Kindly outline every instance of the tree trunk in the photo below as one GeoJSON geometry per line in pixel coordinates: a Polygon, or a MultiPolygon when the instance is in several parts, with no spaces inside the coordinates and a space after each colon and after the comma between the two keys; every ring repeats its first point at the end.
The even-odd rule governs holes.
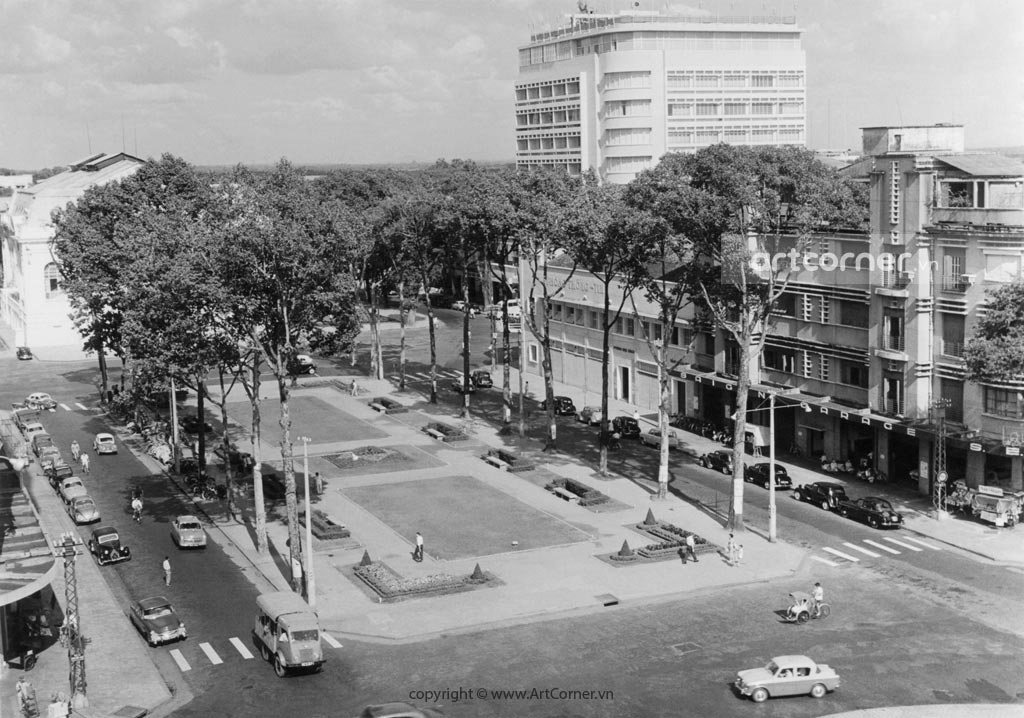
{"type": "Polygon", "coordinates": [[[224,453],[225,486],[226,490],[226,511],[229,518],[234,516],[235,510],[232,488],[233,482],[233,468],[231,462],[231,444],[228,430],[229,420],[227,409],[227,400],[223,369],[218,369],[220,392],[220,400],[219,404],[220,414],[223,429],[222,442],[222,449],[224,453]]]}
{"type": "Polygon", "coordinates": [[[431,303],[430,298],[428,277],[424,274],[423,279],[423,285],[425,289],[425,301],[428,326],[430,350],[430,403],[437,404],[437,366],[436,343],[435,320],[431,303]]]}
{"type": "Polygon", "coordinates": [[[260,367],[261,361],[258,351],[253,358],[252,375],[252,392],[250,396],[252,421],[251,440],[251,451],[253,459],[253,505],[255,520],[255,528],[258,552],[262,555],[268,554],[268,541],[266,523],[266,512],[262,476],[262,456],[260,447],[261,435],[260,386],[260,367]]]}
{"type": "Polygon", "coordinates": [[[556,450],[557,434],[557,424],[555,416],[553,396],[554,396],[553,378],[550,343],[550,325],[548,317],[548,305],[547,288],[545,283],[542,304],[541,320],[543,324],[542,347],[542,367],[545,389],[545,394],[548,401],[548,434],[543,451],[552,451],[556,450]]]}
{"type": "Polygon", "coordinates": [[[660,395],[659,408],[659,426],[662,438],[660,450],[658,478],[658,499],[667,499],[669,475],[669,405],[670,399],[669,376],[665,368],[666,358],[666,350],[665,346],[667,335],[663,326],[662,331],[662,341],[658,349],[658,375],[660,395]]]}
{"type": "Polygon", "coordinates": [[[468,281],[468,263],[464,261],[462,269],[462,296],[464,304],[463,311],[463,350],[462,354],[463,360],[463,405],[462,416],[465,420],[471,417],[471,396],[469,390],[473,385],[471,374],[470,347],[470,315],[468,281]]]}
{"type": "Polygon", "coordinates": [[[375,327],[371,335],[374,346],[374,355],[376,358],[376,363],[371,368],[371,376],[379,381],[385,379],[385,371],[383,351],[383,345],[380,330],[380,307],[379,284],[374,284],[371,289],[371,300],[373,308],[373,314],[375,321],[375,327]]]}
{"type": "Polygon", "coordinates": [[[404,287],[404,282],[399,282],[398,287],[398,292],[400,319],[400,341],[398,361],[399,389],[403,392],[406,388],[406,334],[407,312],[405,308],[404,287]]]}
{"type": "MultiPolygon", "coordinates": [[[[604,285],[603,301],[602,332],[601,394],[602,408],[602,427],[600,437],[600,449],[599,472],[603,476],[608,474],[608,448],[610,427],[609,406],[610,372],[610,337],[611,327],[608,322],[610,307],[610,284],[606,281],[604,285]]],[[[585,357],[585,363],[589,361],[589,357],[585,357]]]]}
{"type": "Polygon", "coordinates": [[[205,401],[206,397],[205,382],[205,377],[198,373],[195,376],[197,395],[197,414],[198,426],[197,449],[197,478],[201,484],[203,478],[206,473],[206,447],[205,418],[205,401]]]}
{"type": "MultiPolygon", "coordinates": [[[[105,404],[109,381],[107,364],[105,356],[104,344],[100,339],[97,352],[98,362],[101,378],[101,403],[105,404]]],[[[123,371],[122,376],[123,379],[123,371]]]]}
{"type": "Polygon", "coordinates": [[[745,527],[743,515],[744,483],[743,471],[746,417],[750,384],[749,376],[751,332],[744,322],[740,337],[740,364],[738,374],[732,454],[733,464],[732,490],[729,513],[729,527],[734,532],[743,532],[745,527]]]}

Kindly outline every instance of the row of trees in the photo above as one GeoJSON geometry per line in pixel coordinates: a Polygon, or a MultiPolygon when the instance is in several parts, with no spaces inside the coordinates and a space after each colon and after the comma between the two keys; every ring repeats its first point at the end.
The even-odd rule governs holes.
{"type": "MultiPolygon", "coordinates": [[[[750,252],[799,245],[813,232],[862,224],[867,213],[863,194],[800,148],[748,148],[719,145],[692,155],[671,155],[626,187],[603,185],[592,176],[571,178],[563,173],[485,170],[466,162],[441,163],[423,172],[343,171],[309,182],[285,161],[265,175],[242,169],[212,178],[172,155],[148,163],[128,180],[90,189],[82,199],[57,214],[54,249],[88,349],[116,354],[125,364],[129,395],[140,397],[169,376],[196,389],[201,403],[211,398],[204,388],[215,376],[224,390],[239,381],[251,402],[258,545],[267,550],[260,469],[260,370],[269,366],[277,385],[289,531],[293,553],[300,550],[289,413],[289,361],[301,347],[329,354],[354,353],[360,324],[368,324],[371,373],[385,376],[379,310],[388,291],[397,291],[400,303],[449,276],[458,276],[466,309],[462,334],[468,347],[470,274],[480,275],[486,304],[522,291],[524,327],[540,345],[547,403],[547,450],[557,446],[551,354],[553,300],[577,272],[594,276],[603,286],[602,470],[607,466],[610,335],[629,298],[641,296],[658,307],[659,335],[646,337],[661,372],[661,427],[668,426],[671,361],[665,345],[678,321],[695,313],[725,329],[741,348],[731,524],[742,530],[742,451],[750,359],[760,350],[773,305],[786,281],[784,272],[766,276],[750,270],[750,252]]],[[[512,432],[513,398],[509,382],[512,344],[506,305],[499,301],[503,316],[492,323],[491,357],[500,357],[505,377],[502,422],[512,432]]],[[[432,370],[430,401],[437,401],[436,344],[430,292],[425,292],[432,370]]],[[[664,493],[668,479],[667,431],[663,431],[659,485],[664,493]]],[[[406,313],[402,312],[398,368],[404,386],[406,313]]],[[[469,352],[464,353],[464,381],[470,381],[469,352]]],[[[226,425],[225,390],[217,402],[226,425]]],[[[464,391],[464,414],[469,415],[471,395],[464,391]]],[[[524,432],[521,391],[518,432],[524,432]]]]}

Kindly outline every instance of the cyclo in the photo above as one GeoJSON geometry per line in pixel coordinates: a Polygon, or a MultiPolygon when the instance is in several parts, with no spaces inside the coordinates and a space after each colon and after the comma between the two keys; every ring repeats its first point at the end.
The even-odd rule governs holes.
{"type": "Polygon", "coordinates": [[[830,605],[823,602],[815,606],[811,594],[799,591],[789,593],[790,604],[785,614],[786,621],[802,624],[813,618],[827,618],[830,614],[830,605]]]}

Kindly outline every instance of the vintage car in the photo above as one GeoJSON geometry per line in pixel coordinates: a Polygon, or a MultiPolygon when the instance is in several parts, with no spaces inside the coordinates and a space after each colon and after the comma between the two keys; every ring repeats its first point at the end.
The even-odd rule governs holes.
{"type": "Polygon", "coordinates": [[[826,482],[822,481],[801,485],[795,489],[795,494],[798,500],[805,501],[819,505],[823,509],[828,511],[835,510],[841,502],[848,501],[844,485],[833,482],[826,482]]]}
{"type": "Polygon", "coordinates": [[[589,425],[595,425],[600,424],[603,418],[603,413],[599,407],[591,406],[585,406],[577,412],[576,417],[577,421],[585,423],[589,425]]]}
{"type": "Polygon", "coordinates": [[[28,406],[46,410],[55,410],[57,406],[57,402],[47,393],[41,392],[35,392],[26,397],[25,402],[28,406]]]}
{"type": "Polygon", "coordinates": [[[170,602],[164,596],[156,596],[142,599],[131,604],[129,612],[129,616],[132,623],[146,639],[150,646],[155,646],[159,644],[188,638],[184,622],[179,618],[170,602]]]}
{"type": "Polygon", "coordinates": [[[20,360],[32,360],[34,356],[30,348],[25,346],[20,346],[22,347],[17,347],[16,351],[17,359],[20,360]]]}
{"type": "Polygon", "coordinates": [[[33,437],[39,434],[46,434],[46,429],[40,422],[27,422],[22,427],[22,433],[27,441],[31,441],[33,437]]]}
{"type": "Polygon", "coordinates": [[[826,664],[818,664],[806,656],[798,655],[787,655],[773,658],[765,667],[739,671],[735,683],[736,689],[744,696],[748,696],[755,702],[763,702],[771,697],[799,695],[810,695],[819,699],[840,686],[840,678],[836,671],[826,664]]]}
{"type": "Polygon", "coordinates": [[[25,402],[11,402],[12,412],[15,425],[23,431],[28,424],[34,422],[38,423],[41,415],[40,409],[28,406],[25,402]]]}
{"type": "Polygon", "coordinates": [[[118,451],[114,436],[109,433],[99,433],[94,437],[93,448],[97,454],[117,454],[118,451]]]}
{"type": "Polygon", "coordinates": [[[641,428],[637,420],[632,417],[626,416],[619,416],[612,419],[611,425],[614,432],[618,432],[622,438],[639,439],[641,434],[641,428]]]}
{"type": "Polygon", "coordinates": [[[81,480],[77,477],[72,476],[62,481],[59,487],[59,494],[65,503],[69,503],[75,499],[87,496],[87,492],[81,480]]]}
{"type": "Polygon", "coordinates": [[[94,501],[91,497],[86,495],[73,498],[67,504],[67,510],[69,515],[76,524],[84,524],[96,522],[100,520],[99,510],[94,501]]]}
{"type": "Polygon", "coordinates": [[[53,446],[54,444],[52,437],[47,432],[40,432],[32,435],[30,440],[33,453],[38,457],[41,451],[44,447],[53,446]]]}
{"type": "Polygon", "coordinates": [[[44,446],[39,452],[38,456],[40,467],[45,470],[53,464],[57,464],[64,463],[60,450],[54,445],[44,446]]]}
{"type": "Polygon", "coordinates": [[[316,366],[312,358],[307,354],[297,354],[288,362],[287,369],[289,375],[307,375],[316,373],[316,366]]]}
{"type": "MultiPolygon", "coordinates": [[[[744,477],[745,481],[759,485],[767,489],[769,485],[770,462],[762,462],[749,466],[744,465],[744,477]]],[[[792,488],[792,482],[785,467],[776,464],[775,469],[775,488],[789,489],[792,488]]]]}
{"type": "MultiPolygon", "coordinates": [[[[576,408],[571,398],[566,396],[555,396],[553,399],[554,414],[563,416],[574,415],[576,412],[576,408]]],[[[547,410],[547,400],[541,402],[541,410],[547,410]]]]}
{"type": "Polygon", "coordinates": [[[93,530],[88,545],[89,550],[101,566],[113,563],[129,560],[131,556],[129,547],[121,543],[120,537],[116,529],[110,526],[102,526],[93,530]]]}
{"type": "Polygon", "coordinates": [[[726,450],[719,450],[710,452],[702,456],[699,462],[703,467],[721,472],[730,476],[733,472],[733,452],[726,450]]]}
{"type": "Polygon", "coordinates": [[[489,370],[481,369],[472,372],[471,377],[474,386],[479,389],[491,388],[494,386],[492,376],[489,370]]]}
{"type": "Polygon", "coordinates": [[[45,473],[51,484],[54,489],[58,489],[61,483],[65,479],[72,477],[75,474],[73,470],[65,461],[61,460],[56,462],[51,462],[45,469],[45,473]]]}
{"type": "MultiPolygon", "coordinates": [[[[660,428],[655,427],[645,433],[641,433],[639,439],[645,445],[660,448],[662,436],[660,428]]],[[[669,449],[677,449],[679,446],[679,439],[674,429],[667,429],[667,437],[669,449]]]]}
{"type": "Polygon", "coordinates": [[[460,379],[454,379],[450,384],[450,389],[455,392],[461,394],[474,394],[476,390],[474,383],[471,379],[466,386],[463,379],[459,378],[460,379]]]}
{"type": "Polygon", "coordinates": [[[895,510],[887,499],[876,497],[866,497],[851,501],[841,501],[837,509],[841,516],[853,519],[864,523],[873,528],[899,528],[903,523],[903,516],[895,510]]]}
{"type": "Polygon", "coordinates": [[[171,526],[171,536],[178,548],[204,548],[207,543],[207,536],[198,518],[191,515],[180,515],[173,520],[171,526]]]}

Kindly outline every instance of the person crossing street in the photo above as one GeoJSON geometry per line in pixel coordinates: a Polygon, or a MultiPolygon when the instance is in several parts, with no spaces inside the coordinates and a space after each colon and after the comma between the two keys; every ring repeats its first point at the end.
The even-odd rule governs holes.
{"type": "Polygon", "coordinates": [[[89,474],[90,460],[88,453],[82,453],[79,460],[84,474],[89,474]]]}

